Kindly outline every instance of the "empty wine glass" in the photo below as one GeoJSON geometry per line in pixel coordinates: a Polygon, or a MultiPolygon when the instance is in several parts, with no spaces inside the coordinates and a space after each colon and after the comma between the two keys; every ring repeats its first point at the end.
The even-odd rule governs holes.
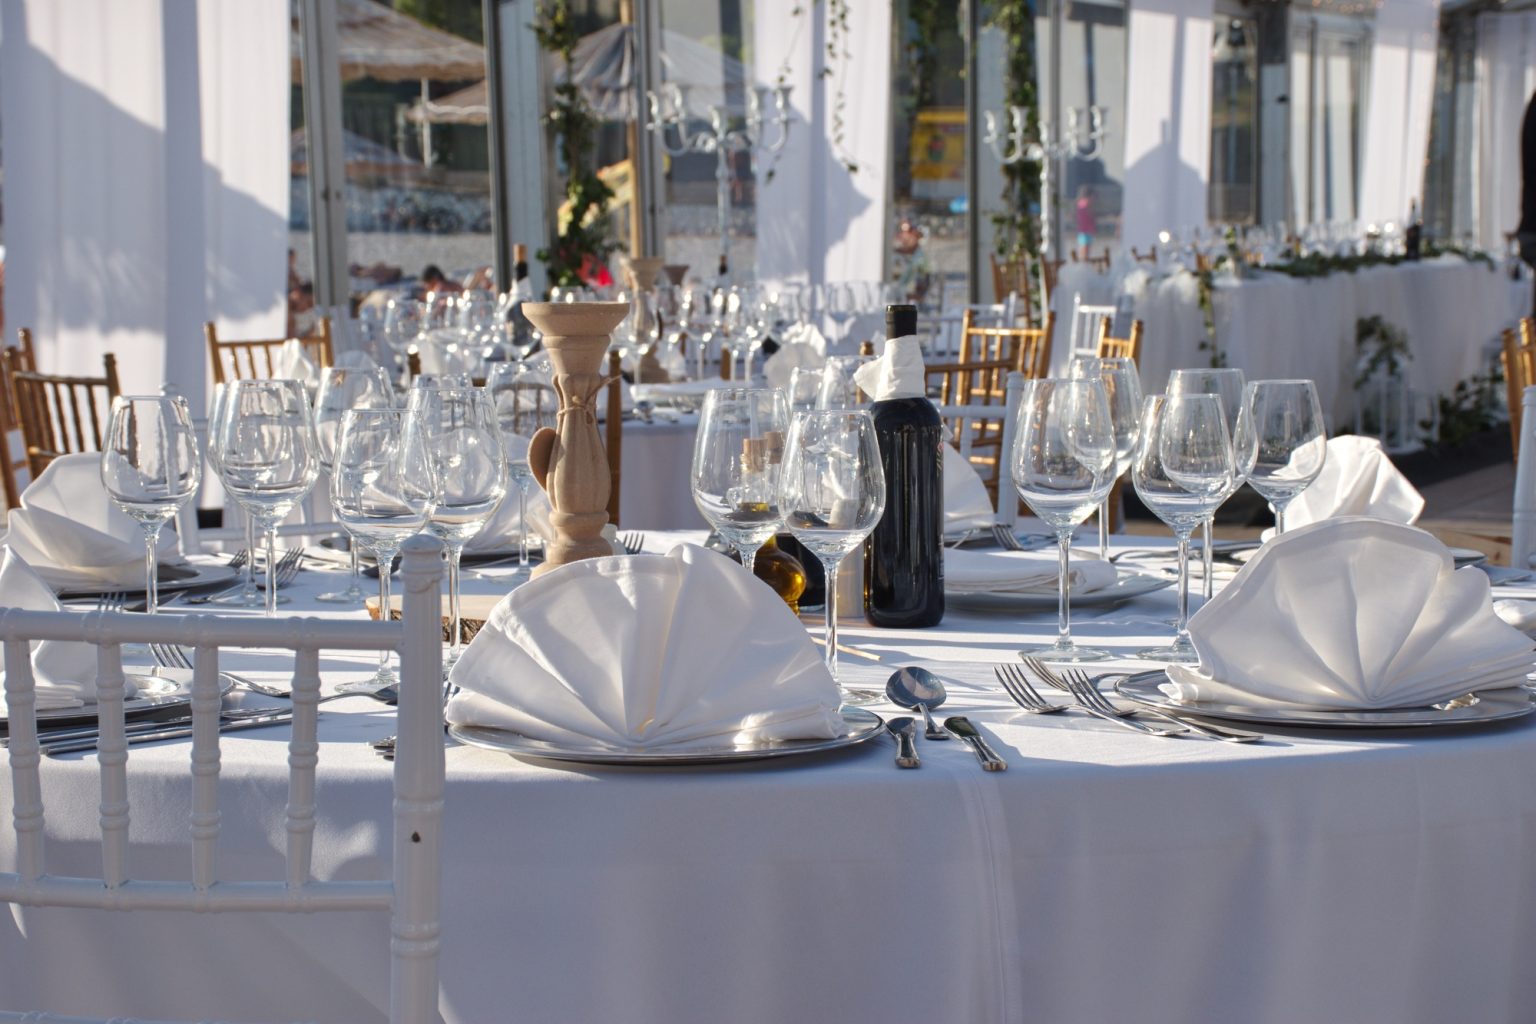
{"type": "Polygon", "coordinates": [[[509,480],[517,487],[519,506],[519,573],[529,573],[527,497],[535,480],[529,462],[528,453],[532,437],[539,429],[555,427],[559,405],[558,394],[547,376],[524,362],[495,366],[487,380],[486,389],[494,406],[505,449],[509,480]]]}
{"type": "MultiPolygon", "coordinates": [[[[244,566],[241,586],[235,592],[211,599],[210,603],[234,607],[256,608],[262,606],[263,599],[255,581],[256,549],[255,519],[248,515],[244,515],[244,566]]],[[[223,477],[221,461],[222,440],[219,435],[218,425],[222,422],[224,409],[231,389],[224,383],[216,385],[208,427],[206,454],[210,466],[219,480],[223,477]]]]}
{"type": "MultiPolygon", "coordinates": [[[[322,465],[326,471],[330,472],[343,415],[353,408],[389,408],[393,403],[393,389],[388,376],[382,368],[329,367],[322,372],[315,403],[315,427],[322,465]]],[[[319,594],[315,600],[328,603],[361,604],[364,599],[360,584],[358,553],[355,545],[350,545],[350,574],[346,590],[319,594]]]]}
{"type": "MultiPolygon", "coordinates": [[[[1170,397],[1185,394],[1213,394],[1219,396],[1229,434],[1234,436],[1245,385],[1243,370],[1234,368],[1177,369],[1170,374],[1167,393],[1170,397]]],[[[1202,596],[1208,600],[1214,593],[1213,565],[1213,513],[1202,525],[1202,596]]],[[[1241,484],[1241,478],[1234,474],[1230,489],[1222,499],[1223,503],[1241,484]]]]}
{"type": "Polygon", "coordinates": [[[141,525],[145,541],[146,611],[155,615],[158,605],[156,552],[161,529],[196,492],[201,479],[201,457],[186,400],[178,396],[120,396],[114,399],[101,456],[101,478],[107,491],[117,506],[141,525]]]}
{"type": "MultiPolygon", "coordinates": [[[[824,565],[826,601],[825,660],[828,671],[838,680],[837,637],[837,574],[843,558],[862,544],[884,513],[885,482],[874,422],[866,410],[822,410],[795,414],[787,441],[779,481],[779,501],[789,530],[806,549],[817,555],[824,565]]],[[[865,704],[881,700],[882,692],[848,689],[838,682],[844,703],[865,704]]]]}
{"type": "Polygon", "coordinates": [[[424,326],[422,305],[408,296],[398,296],[387,300],[383,323],[384,339],[394,353],[401,368],[402,376],[409,380],[409,351],[415,346],[424,326]]]}
{"type": "Polygon", "coordinates": [[[506,494],[507,470],[500,432],[490,399],[483,388],[413,389],[408,402],[409,419],[406,428],[408,442],[424,446],[431,470],[434,497],[426,528],[445,542],[448,554],[450,613],[450,645],[446,664],[453,665],[460,653],[460,562],[464,545],[482,529],[506,494]]]}
{"type": "Polygon", "coordinates": [[[1208,394],[1188,394],[1173,396],[1150,396],[1145,400],[1140,439],[1132,466],[1132,482],[1141,501],[1174,531],[1178,544],[1179,566],[1178,614],[1175,637],[1169,646],[1139,651],[1137,657],[1185,664],[1199,660],[1187,633],[1190,537],[1195,527],[1209,516],[1230,491],[1234,472],[1231,446],[1219,397],[1208,394]]]}
{"type": "Polygon", "coordinates": [[[776,478],[790,422],[787,398],[780,389],[731,388],[711,390],[705,397],[700,425],[695,440],[691,472],[691,488],[695,503],[712,528],[739,553],[743,566],[752,574],[757,552],[766,540],[777,532],[784,520],[778,499],[776,478]]]}
{"type": "Polygon", "coordinates": [[[1108,659],[1108,651],[1074,645],[1070,633],[1070,547],[1073,530],[1104,501],[1112,484],[1115,461],[1115,435],[1106,390],[1101,380],[1040,379],[1028,382],[1018,410],[1015,447],[1013,455],[1013,478],[1019,495],[1037,516],[1055,531],[1059,547],[1058,639],[1052,644],[1026,649],[1020,653],[1055,661],[1078,662],[1108,659]]]}
{"type": "Polygon", "coordinates": [[[266,615],[275,618],[277,601],[276,527],[309,493],[318,478],[320,459],[312,417],[303,382],[289,379],[239,380],[231,383],[218,430],[221,441],[220,464],[224,488],[251,515],[264,533],[267,568],[266,615]]]}
{"type": "MultiPolygon", "coordinates": [[[[423,527],[433,496],[431,472],[424,447],[405,445],[404,410],[385,408],[355,408],[344,413],[335,447],[332,469],[331,503],[335,515],[351,535],[354,549],[365,546],[378,562],[380,619],[391,616],[390,579],[395,555],[404,541],[423,527]]],[[[338,689],[348,692],[372,692],[398,681],[390,666],[388,649],[380,650],[378,670],[369,680],[342,684],[338,689]]]]}
{"type": "MultiPolygon", "coordinates": [[[[1122,357],[1078,357],[1070,366],[1070,376],[1075,379],[1100,379],[1105,386],[1115,438],[1115,465],[1111,487],[1131,466],[1141,428],[1142,391],[1137,367],[1133,359],[1122,357]]],[[[1108,560],[1109,522],[1109,498],[1098,509],[1099,557],[1108,560]]]]}
{"type": "Polygon", "coordinates": [[[819,394],[822,386],[823,368],[817,367],[800,366],[792,369],[787,396],[790,402],[792,412],[807,411],[816,408],[819,394]]]}
{"type": "Polygon", "coordinates": [[[852,409],[860,405],[860,392],[854,379],[854,373],[860,364],[859,356],[834,356],[828,358],[822,370],[821,385],[818,394],[816,408],[823,410],[852,409]]]}
{"type": "Polygon", "coordinates": [[[1234,445],[1238,470],[1252,487],[1275,507],[1276,535],[1284,533],[1284,512],[1290,502],[1319,476],[1326,457],[1326,430],[1314,382],[1310,380],[1266,380],[1247,383],[1237,424],[1234,445]]]}

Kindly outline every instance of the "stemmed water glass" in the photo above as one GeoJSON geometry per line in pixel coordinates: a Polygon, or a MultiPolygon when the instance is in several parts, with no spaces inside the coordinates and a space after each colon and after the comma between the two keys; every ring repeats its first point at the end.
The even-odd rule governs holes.
{"type": "Polygon", "coordinates": [[[1231,489],[1234,474],[1231,444],[1219,398],[1209,394],[1185,394],[1173,396],[1148,396],[1144,405],[1141,433],[1132,468],[1133,483],[1140,500],[1172,529],[1178,541],[1179,572],[1178,609],[1175,638],[1169,646],[1139,651],[1137,657],[1170,662],[1187,663],[1199,660],[1187,631],[1190,538],[1195,527],[1212,514],[1231,489]]]}
{"type": "Polygon", "coordinates": [[[389,299],[386,305],[383,324],[385,341],[397,356],[404,377],[409,378],[409,350],[416,342],[423,329],[423,313],[421,304],[407,296],[402,295],[389,299]]]}
{"type": "Polygon", "coordinates": [[[120,396],[114,399],[101,455],[101,478],[115,504],[140,524],[145,540],[146,612],[156,614],[158,605],[156,552],[161,529],[196,492],[201,479],[201,457],[186,400],[178,396],[120,396]]]}
{"type": "Polygon", "coordinates": [[[790,420],[787,398],[780,389],[727,388],[710,391],[705,398],[699,429],[696,433],[691,472],[691,488],[695,503],[712,528],[739,553],[743,566],[752,574],[757,551],[782,525],[784,518],[778,499],[776,474],[781,461],[790,420]]]}
{"type": "MultiPolygon", "coordinates": [[[[358,368],[330,367],[323,371],[316,396],[315,415],[316,435],[323,467],[328,472],[332,471],[334,455],[343,417],[348,410],[360,408],[389,408],[393,402],[393,390],[388,376],[382,368],[358,368]]],[[[360,604],[365,600],[360,585],[357,547],[352,544],[350,554],[350,575],[346,590],[319,594],[316,600],[329,603],[360,604]]]]}
{"type": "MultiPolygon", "coordinates": [[[[779,503],[789,530],[804,547],[818,556],[824,565],[826,598],[825,663],[834,680],[838,680],[837,635],[838,568],[844,557],[862,544],[884,513],[886,485],[873,420],[866,410],[817,410],[795,414],[787,441],[779,481],[779,503]]],[[[848,689],[839,683],[839,691],[845,704],[868,704],[883,698],[880,692],[848,689]]]]}
{"type": "MultiPolygon", "coordinates": [[[[331,502],[334,513],[353,539],[353,549],[365,546],[376,559],[379,570],[379,597],[380,619],[391,616],[390,579],[395,555],[404,541],[423,527],[433,497],[431,473],[424,447],[405,445],[405,411],[386,407],[350,409],[344,414],[335,448],[332,470],[331,502]]],[[[390,667],[388,650],[380,650],[378,672],[369,680],[342,684],[338,689],[348,692],[372,692],[398,681],[390,667]]]]}
{"type": "Polygon", "coordinates": [[[447,665],[457,662],[461,650],[460,625],[460,562],[464,545],[484,527],[505,495],[507,480],[505,456],[495,411],[484,388],[413,389],[408,400],[407,444],[424,445],[431,471],[433,499],[426,529],[443,540],[447,548],[451,630],[447,665]]]}
{"type": "Polygon", "coordinates": [[[532,437],[539,429],[555,427],[559,405],[558,395],[547,376],[522,362],[514,364],[499,364],[492,369],[485,388],[491,398],[505,449],[509,480],[517,487],[519,506],[519,573],[527,573],[529,569],[527,500],[534,478],[529,462],[528,453],[532,437]]]}
{"type": "Polygon", "coordinates": [[[1284,532],[1284,510],[1321,472],[1326,456],[1326,429],[1313,380],[1266,380],[1247,383],[1233,441],[1238,470],[1252,487],[1275,507],[1276,536],[1284,532]]]}
{"type": "MultiPolygon", "coordinates": [[[[1108,400],[1115,441],[1115,458],[1113,482],[1130,469],[1141,429],[1142,391],[1137,367],[1133,359],[1122,357],[1090,358],[1074,359],[1069,374],[1075,379],[1092,379],[1096,376],[1103,382],[1108,400]]],[[[1106,496],[1098,511],[1099,557],[1108,560],[1110,498],[1106,496]]]]}
{"type": "MultiPolygon", "coordinates": [[[[1219,396],[1229,436],[1234,436],[1245,384],[1243,370],[1235,368],[1174,369],[1170,374],[1167,393],[1170,397],[1186,394],[1212,394],[1219,396]]],[[[1214,591],[1213,566],[1213,521],[1216,508],[1202,525],[1202,596],[1208,600],[1214,591]]],[[[1241,485],[1241,478],[1234,474],[1229,490],[1216,505],[1217,510],[1241,485]]]]}
{"type": "MultiPolygon", "coordinates": [[[[263,599],[255,581],[256,547],[255,520],[247,514],[245,520],[244,559],[243,582],[236,592],[211,599],[210,603],[234,607],[254,608],[263,605],[263,599]]],[[[219,425],[223,419],[224,408],[231,390],[227,384],[216,385],[208,427],[206,454],[210,467],[222,482],[223,476],[221,457],[222,449],[222,440],[219,434],[219,425]]]]}
{"type": "Polygon", "coordinates": [[[231,382],[218,428],[221,476],[226,490],[245,509],[265,535],[267,570],[266,615],[275,618],[277,601],[276,526],[306,498],[318,478],[320,459],[311,411],[302,381],[287,379],[268,380],[240,380],[231,382]]]}
{"type": "Polygon", "coordinates": [[[1020,654],[1038,656],[1053,661],[1078,662],[1108,659],[1108,651],[1077,646],[1070,636],[1070,547],[1073,530],[1104,501],[1114,480],[1116,442],[1107,393],[1101,380],[1041,379],[1028,382],[1018,410],[1013,472],[1016,489],[1035,515],[1055,531],[1059,547],[1058,639],[1052,644],[1025,649],[1020,654]]]}

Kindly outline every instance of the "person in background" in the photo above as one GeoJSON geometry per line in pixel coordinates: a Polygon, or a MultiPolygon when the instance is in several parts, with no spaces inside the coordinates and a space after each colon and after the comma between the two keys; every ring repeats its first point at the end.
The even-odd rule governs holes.
{"type": "Polygon", "coordinates": [[[420,277],[422,292],[435,292],[439,294],[462,291],[462,286],[446,277],[438,266],[434,264],[429,264],[424,268],[420,277]]]}
{"type": "Polygon", "coordinates": [[[923,231],[915,226],[910,218],[902,218],[893,239],[894,258],[892,266],[896,283],[902,288],[906,299],[919,305],[923,304],[931,285],[931,266],[923,246],[923,231]]]}
{"type": "Polygon", "coordinates": [[[1096,233],[1096,219],[1093,209],[1092,187],[1086,183],[1079,187],[1075,204],[1075,215],[1078,245],[1082,259],[1087,260],[1090,255],[1090,249],[1096,233]]]}
{"type": "MultiPolygon", "coordinates": [[[[1536,269],[1536,94],[1527,104],[1523,118],[1521,130],[1521,217],[1515,233],[1522,261],[1536,269]]],[[[1536,295],[1533,295],[1533,315],[1536,315],[1536,295]]]]}

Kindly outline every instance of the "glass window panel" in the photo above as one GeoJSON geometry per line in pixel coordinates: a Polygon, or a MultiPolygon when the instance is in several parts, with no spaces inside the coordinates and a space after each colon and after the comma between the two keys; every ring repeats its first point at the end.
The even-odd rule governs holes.
{"type": "Polygon", "coordinates": [[[1257,34],[1253,21],[1218,16],[1215,20],[1211,57],[1213,70],[1209,200],[1209,217],[1213,222],[1250,224],[1256,221],[1258,76],[1257,34]]]}

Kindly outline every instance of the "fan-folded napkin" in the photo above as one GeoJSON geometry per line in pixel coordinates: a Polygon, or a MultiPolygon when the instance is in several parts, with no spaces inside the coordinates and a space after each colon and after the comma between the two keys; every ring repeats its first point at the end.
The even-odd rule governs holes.
{"type": "Polygon", "coordinates": [[[1326,458],[1319,476],[1286,507],[1286,528],[1292,529],[1337,516],[1364,516],[1405,524],[1416,522],[1424,507],[1424,499],[1392,462],[1377,439],[1346,434],[1328,440],[1326,458]]]}
{"type": "MultiPolygon", "coordinates": [[[[97,670],[97,653],[93,646],[85,643],[44,640],[31,643],[37,710],[51,710],[83,706],[88,699],[94,701],[97,670]]],[[[35,611],[60,611],[61,607],[50,588],[14,550],[7,550],[0,565],[0,599],[6,607],[35,611]]],[[[0,662],[0,683],[4,677],[4,664],[0,662]]],[[[127,683],[127,695],[132,696],[133,684],[127,683]]]]}
{"type": "Polygon", "coordinates": [[[820,368],[826,364],[827,341],[818,328],[811,324],[794,324],[786,330],[778,351],[765,361],[764,374],[770,386],[788,391],[793,370],[797,368],[820,368]]]}
{"type": "Polygon", "coordinates": [[[450,724],[501,727],[548,742],[583,745],[594,741],[646,749],[797,739],[828,739],[844,733],[836,686],[800,621],[774,593],[726,558],[687,544],[662,555],[619,556],[574,562],[524,584],[502,600],[452,670],[451,681],[460,688],[445,710],[450,724]]]}
{"type": "Polygon", "coordinates": [[[969,530],[989,528],[996,520],[992,502],[985,485],[975,467],[952,444],[944,443],[943,448],[943,509],[946,535],[969,530]]]}
{"type": "MultiPolygon", "coordinates": [[[[978,551],[951,549],[945,551],[945,590],[957,594],[1005,593],[1010,594],[1052,594],[1058,590],[1059,560],[1057,554],[999,551],[978,551]]],[[[1069,564],[1070,584],[1073,593],[1090,593],[1112,585],[1118,576],[1114,564],[1096,558],[1074,557],[1069,564]]]]}
{"type": "MultiPolygon", "coordinates": [[[[144,538],[140,526],[113,503],[100,477],[100,456],[91,452],[58,456],[22,494],[20,507],[10,512],[7,543],[44,581],[57,588],[98,585],[142,588],[144,581],[144,538]]],[[[162,561],[176,558],[178,547],[176,534],[167,528],[160,533],[157,554],[162,561]]]]}
{"type": "Polygon", "coordinates": [[[1533,665],[1533,641],[1494,614],[1488,576],[1474,566],[1456,570],[1451,552],[1430,534],[1407,525],[1347,516],[1287,532],[1266,544],[1223,591],[1191,617],[1189,631],[1200,660],[1198,666],[1169,666],[1166,688],[1174,698],[1260,707],[1352,710],[1426,706],[1477,690],[1520,685],[1533,665]]]}

